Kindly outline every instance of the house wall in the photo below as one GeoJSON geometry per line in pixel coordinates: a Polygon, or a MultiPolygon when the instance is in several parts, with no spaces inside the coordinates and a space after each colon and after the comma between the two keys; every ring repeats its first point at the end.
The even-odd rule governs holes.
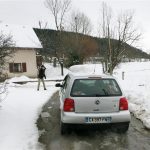
{"type": "Polygon", "coordinates": [[[37,77],[37,72],[36,57],[36,51],[33,49],[17,49],[15,53],[14,52],[14,56],[8,61],[10,62],[8,63],[6,69],[7,67],[6,72],[9,78],[12,77],[16,77],[24,75],[30,77],[37,77]],[[9,63],[22,63],[26,63],[26,72],[16,72],[10,73],[10,72],[9,63]]]}

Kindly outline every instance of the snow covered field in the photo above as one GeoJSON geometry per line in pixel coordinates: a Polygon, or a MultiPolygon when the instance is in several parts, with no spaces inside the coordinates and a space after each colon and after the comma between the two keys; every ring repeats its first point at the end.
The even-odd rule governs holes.
{"type": "MultiPolygon", "coordinates": [[[[1,87],[0,96],[0,146],[0,150],[35,150],[42,149],[42,147],[38,142],[38,137],[39,135],[38,130],[35,124],[42,107],[58,89],[54,86],[56,82],[46,82],[46,86],[47,90],[45,91],[41,85],[41,87],[39,91],[37,91],[37,82],[34,82],[21,85],[12,83],[14,81],[25,81],[34,80],[27,77],[23,76],[21,77],[16,77],[11,79],[7,81],[6,87],[2,88],[1,87]]],[[[47,68],[47,79],[59,79],[63,78],[60,74],[60,68],[53,69],[53,67],[51,66],[46,66],[47,68]]],[[[67,74],[67,70],[63,70],[66,72],[67,74]]],[[[2,83],[0,86],[3,87],[2,83]]]]}
{"type": "Polygon", "coordinates": [[[118,69],[115,70],[115,73],[116,72],[114,76],[115,76],[119,79],[122,86],[129,101],[129,106],[130,112],[133,112],[135,116],[141,120],[146,127],[150,129],[150,62],[134,62],[130,63],[124,63],[120,65],[118,69]],[[125,79],[123,80],[121,80],[121,76],[122,72],[125,72],[125,79]]]}
{"type": "MultiPolygon", "coordinates": [[[[11,81],[22,81],[37,80],[35,79],[31,79],[23,76],[19,78],[13,78],[7,81],[6,87],[4,84],[0,84],[0,145],[0,150],[38,150],[42,149],[42,145],[38,142],[38,138],[39,134],[36,125],[36,121],[40,112],[42,107],[58,89],[54,86],[56,82],[46,82],[47,89],[48,90],[44,91],[42,86],[40,90],[41,91],[37,91],[37,82],[34,82],[21,85],[15,84],[11,81]]],[[[118,79],[129,101],[129,107],[130,111],[134,113],[137,118],[141,119],[144,124],[147,128],[150,128],[150,67],[150,62],[133,62],[131,63],[124,63],[119,66],[114,72],[114,76],[118,79]],[[125,75],[124,80],[122,80],[122,71],[125,75]]],[[[88,64],[84,65],[71,66],[70,71],[81,73],[99,74],[103,71],[101,65],[97,64],[88,64]]],[[[64,78],[60,75],[60,67],[54,68],[46,63],[46,71],[47,79],[60,79],[64,78]]],[[[64,69],[65,75],[70,70],[64,69]]]]}

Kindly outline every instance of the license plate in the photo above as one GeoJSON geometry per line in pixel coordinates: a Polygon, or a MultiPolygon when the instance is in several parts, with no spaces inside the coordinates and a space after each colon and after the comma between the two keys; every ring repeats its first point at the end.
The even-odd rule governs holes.
{"type": "Polygon", "coordinates": [[[86,117],[85,120],[86,123],[110,123],[111,121],[111,117],[86,117]]]}

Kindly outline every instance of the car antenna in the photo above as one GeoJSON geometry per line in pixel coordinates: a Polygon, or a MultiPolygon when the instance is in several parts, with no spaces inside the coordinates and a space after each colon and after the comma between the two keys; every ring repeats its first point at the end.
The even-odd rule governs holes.
{"type": "Polygon", "coordinates": [[[95,63],[94,68],[93,74],[95,74],[96,65],[95,63]]]}

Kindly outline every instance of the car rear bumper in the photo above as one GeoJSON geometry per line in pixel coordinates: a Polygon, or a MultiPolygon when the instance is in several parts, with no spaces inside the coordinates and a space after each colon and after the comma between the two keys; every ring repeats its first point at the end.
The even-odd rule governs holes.
{"type": "Polygon", "coordinates": [[[87,113],[89,114],[83,113],[67,112],[61,112],[61,120],[63,123],[72,124],[103,124],[101,123],[87,123],[86,120],[87,117],[95,118],[104,117],[111,117],[111,122],[108,122],[108,124],[110,123],[114,124],[112,123],[117,123],[130,122],[131,118],[130,113],[129,111],[119,111],[121,112],[107,113],[87,113]]]}

